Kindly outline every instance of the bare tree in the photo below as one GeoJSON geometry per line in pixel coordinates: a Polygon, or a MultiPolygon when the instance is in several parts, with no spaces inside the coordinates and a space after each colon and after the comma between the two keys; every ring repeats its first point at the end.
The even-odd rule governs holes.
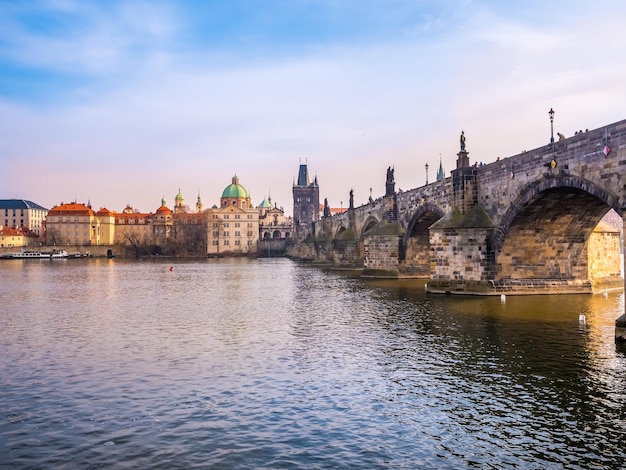
{"type": "Polygon", "coordinates": [[[50,228],[46,230],[45,237],[45,244],[49,246],[55,246],[59,244],[61,244],[62,240],[61,234],[59,230],[55,228],[50,228]]]}
{"type": "Polygon", "coordinates": [[[143,252],[147,253],[148,251],[145,245],[145,240],[137,233],[133,231],[128,231],[124,233],[124,239],[127,243],[129,245],[134,249],[135,255],[138,259],[143,252]]]}

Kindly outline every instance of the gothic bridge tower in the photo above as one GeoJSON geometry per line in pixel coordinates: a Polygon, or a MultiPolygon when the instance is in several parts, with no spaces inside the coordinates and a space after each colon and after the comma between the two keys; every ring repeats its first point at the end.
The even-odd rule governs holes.
{"type": "Polygon", "coordinates": [[[293,183],[293,214],[296,233],[299,236],[305,236],[311,229],[313,222],[319,220],[320,203],[319,194],[319,187],[316,176],[313,182],[310,184],[307,163],[299,165],[299,169],[297,183],[293,183]]]}

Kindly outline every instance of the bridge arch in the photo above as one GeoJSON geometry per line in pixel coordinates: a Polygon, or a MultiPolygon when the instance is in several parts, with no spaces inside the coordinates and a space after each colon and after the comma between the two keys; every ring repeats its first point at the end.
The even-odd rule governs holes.
{"type": "Polygon", "coordinates": [[[400,261],[404,265],[400,268],[404,273],[419,277],[430,277],[430,250],[429,227],[443,217],[445,213],[440,207],[435,204],[430,202],[426,202],[418,208],[412,216],[407,225],[403,238],[400,253],[400,261]]]}
{"type": "Polygon", "coordinates": [[[336,240],[346,229],[346,227],[342,224],[340,224],[337,228],[335,232],[334,237],[336,240]]]}
{"type": "Polygon", "coordinates": [[[370,215],[366,219],[362,225],[362,227],[359,236],[359,242],[362,243],[366,232],[370,230],[381,221],[374,216],[370,215]]]}
{"type": "Polygon", "coordinates": [[[611,208],[620,214],[619,198],[585,178],[568,175],[556,175],[532,182],[526,186],[504,214],[492,235],[492,247],[494,276],[497,280],[506,279],[550,279],[588,281],[590,277],[588,254],[588,241],[592,233],[600,221],[611,208]]]}

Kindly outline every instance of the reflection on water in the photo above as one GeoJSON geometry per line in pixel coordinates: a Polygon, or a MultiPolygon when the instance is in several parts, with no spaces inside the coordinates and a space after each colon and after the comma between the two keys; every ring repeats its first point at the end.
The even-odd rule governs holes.
{"type": "Polygon", "coordinates": [[[0,410],[0,465],[15,468],[97,467],[170,468],[310,468],[400,467],[405,468],[614,468],[624,464],[626,435],[626,357],[614,346],[614,319],[624,312],[623,295],[506,297],[449,297],[424,294],[424,281],[367,281],[283,260],[130,261],[94,259],[47,261],[11,261],[0,263],[2,309],[0,315],[0,410]]]}

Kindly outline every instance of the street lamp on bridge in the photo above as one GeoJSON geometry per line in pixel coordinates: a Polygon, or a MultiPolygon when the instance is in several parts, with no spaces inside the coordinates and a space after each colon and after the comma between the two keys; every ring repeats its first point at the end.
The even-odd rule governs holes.
{"type": "Polygon", "coordinates": [[[551,126],[551,138],[550,142],[553,143],[554,143],[553,129],[553,123],[555,111],[551,108],[548,114],[549,114],[551,126]]]}
{"type": "Polygon", "coordinates": [[[428,163],[425,164],[426,178],[426,185],[428,185],[428,173],[429,167],[428,163]]]}

